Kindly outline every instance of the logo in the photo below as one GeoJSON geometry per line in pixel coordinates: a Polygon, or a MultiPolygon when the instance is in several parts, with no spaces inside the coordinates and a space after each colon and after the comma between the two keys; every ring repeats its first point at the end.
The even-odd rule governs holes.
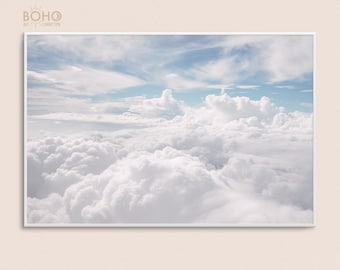
{"type": "Polygon", "coordinates": [[[29,10],[23,11],[23,20],[24,26],[60,26],[61,21],[63,16],[62,15],[61,11],[57,10],[47,10],[43,9],[40,7],[34,7],[29,10]]]}

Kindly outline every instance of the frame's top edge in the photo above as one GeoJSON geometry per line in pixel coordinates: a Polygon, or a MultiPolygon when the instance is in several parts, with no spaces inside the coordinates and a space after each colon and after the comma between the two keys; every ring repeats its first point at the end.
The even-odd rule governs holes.
{"type": "Polygon", "coordinates": [[[30,35],[316,35],[316,32],[184,32],[137,32],[131,31],[133,32],[24,32],[25,36],[30,35]]]}

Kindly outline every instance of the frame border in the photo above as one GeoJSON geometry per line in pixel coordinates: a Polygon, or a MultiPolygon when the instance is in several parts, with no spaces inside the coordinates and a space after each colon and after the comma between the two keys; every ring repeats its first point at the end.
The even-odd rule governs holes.
{"type": "Polygon", "coordinates": [[[24,190],[23,211],[24,215],[23,220],[23,227],[26,228],[316,228],[316,207],[315,203],[316,189],[316,142],[316,114],[315,116],[316,101],[316,32],[24,32],[24,64],[23,68],[24,78],[24,116],[23,114],[24,124],[23,160],[24,168],[24,190]],[[236,36],[245,35],[295,35],[299,36],[310,35],[313,37],[313,109],[312,115],[313,119],[313,166],[313,219],[311,223],[28,223],[27,220],[27,38],[34,35],[91,35],[232,35],[236,36]]]}

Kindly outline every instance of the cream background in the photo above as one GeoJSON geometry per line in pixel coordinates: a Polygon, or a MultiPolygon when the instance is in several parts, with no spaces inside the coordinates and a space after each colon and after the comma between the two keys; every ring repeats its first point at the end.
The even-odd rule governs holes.
{"type": "Polygon", "coordinates": [[[261,0],[240,0],[236,1],[216,0],[203,1],[193,0],[180,0],[106,1],[102,0],[90,1],[18,1],[2,0],[0,4],[1,16],[0,30],[2,34],[0,51],[1,97],[0,115],[1,119],[0,162],[1,166],[0,209],[1,216],[0,245],[0,269],[50,270],[59,269],[247,269],[309,269],[340,269],[340,210],[340,181],[338,153],[340,149],[340,130],[338,116],[340,112],[338,87],[340,58],[340,0],[287,0],[283,1],[261,0]],[[293,31],[316,32],[317,45],[316,92],[316,193],[316,228],[278,228],[234,228],[216,229],[198,228],[192,229],[150,228],[136,229],[102,228],[56,229],[22,228],[23,193],[22,145],[23,139],[23,52],[23,31],[212,31],[216,32],[251,31],[293,31]],[[23,11],[35,5],[39,5],[44,9],[60,10],[64,16],[60,27],[23,27],[23,11]]]}

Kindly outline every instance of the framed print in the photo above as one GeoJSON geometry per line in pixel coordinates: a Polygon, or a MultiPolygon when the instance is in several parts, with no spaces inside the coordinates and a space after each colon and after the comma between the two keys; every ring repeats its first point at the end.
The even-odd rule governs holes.
{"type": "Polygon", "coordinates": [[[114,227],[148,226],[159,227],[199,227],[278,226],[303,227],[314,226],[314,157],[314,101],[315,35],[311,33],[25,33],[25,80],[25,114],[24,159],[25,169],[24,214],[25,226],[114,227]]]}

